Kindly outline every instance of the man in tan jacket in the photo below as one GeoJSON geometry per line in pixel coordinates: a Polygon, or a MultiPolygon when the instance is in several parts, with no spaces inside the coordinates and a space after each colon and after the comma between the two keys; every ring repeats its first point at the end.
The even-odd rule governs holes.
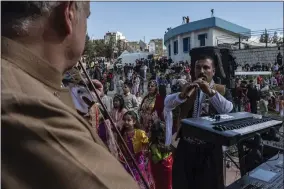
{"type": "Polygon", "coordinates": [[[90,126],[75,110],[68,90],[61,88],[62,75],[67,70],[74,66],[81,55],[84,48],[87,18],[90,13],[90,7],[89,2],[24,2],[1,2],[2,11],[1,62],[1,90],[2,158],[2,188],[11,189],[93,189],[138,189],[136,183],[115,158],[108,152],[96,133],[92,131],[90,126]]]}

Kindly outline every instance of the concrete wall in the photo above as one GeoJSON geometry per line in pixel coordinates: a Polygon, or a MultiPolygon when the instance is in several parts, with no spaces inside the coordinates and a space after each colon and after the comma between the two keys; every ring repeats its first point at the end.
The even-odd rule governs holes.
{"type": "Polygon", "coordinates": [[[231,44],[239,41],[239,37],[235,34],[229,32],[221,29],[219,28],[214,28],[213,33],[213,46],[217,46],[219,44],[226,43],[231,44]]]}
{"type": "MultiPolygon", "coordinates": [[[[236,58],[235,60],[237,64],[243,65],[248,63],[248,64],[252,65],[257,63],[258,62],[262,63],[267,64],[269,63],[274,64],[278,53],[279,53],[278,47],[270,47],[266,48],[262,48],[248,49],[235,50],[234,49],[233,54],[236,58]]],[[[281,48],[280,46],[280,51],[282,54],[283,55],[284,50],[283,45],[281,48]]]]}

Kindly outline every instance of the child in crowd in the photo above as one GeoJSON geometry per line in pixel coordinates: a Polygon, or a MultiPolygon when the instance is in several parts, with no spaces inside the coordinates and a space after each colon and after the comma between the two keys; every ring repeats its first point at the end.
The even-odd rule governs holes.
{"type": "Polygon", "coordinates": [[[115,126],[117,126],[119,130],[121,130],[123,125],[123,116],[127,111],[124,107],[124,101],[122,95],[116,94],[113,99],[113,108],[110,113],[110,116],[115,124],[115,126]]]}
{"type": "Polygon", "coordinates": [[[113,108],[113,101],[112,97],[111,97],[107,95],[108,91],[108,89],[105,89],[104,91],[104,95],[101,99],[107,110],[109,113],[113,108]]]}
{"type": "Polygon", "coordinates": [[[138,106],[139,108],[142,102],[142,98],[139,91],[138,93],[137,91],[136,96],[138,104],[138,106]]]}
{"type": "Polygon", "coordinates": [[[122,87],[123,89],[124,80],[123,82],[123,77],[119,77],[119,79],[117,81],[116,87],[117,93],[121,95],[123,92],[122,87]]]}
{"type": "Polygon", "coordinates": [[[134,74],[132,84],[133,82],[133,94],[137,94],[138,91],[139,93],[140,80],[139,76],[136,74],[134,74]]]}
{"type": "Polygon", "coordinates": [[[172,170],[173,160],[172,153],[170,147],[167,147],[164,145],[165,141],[165,130],[166,128],[164,123],[160,121],[156,121],[151,128],[151,136],[150,141],[151,145],[150,146],[151,158],[150,163],[151,161],[151,167],[152,173],[154,180],[155,185],[155,189],[172,189],[172,170]]]}
{"type": "Polygon", "coordinates": [[[129,111],[133,111],[137,112],[138,108],[138,104],[136,96],[130,93],[130,92],[132,88],[132,83],[130,82],[125,82],[123,88],[123,97],[125,105],[125,108],[129,111]]]}
{"type": "MultiPolygon", "coordinates": [[[[146,131],[141,130],[137,115],[134,111],[129,111],[124,114],[123,119],[123,126],[121,132],[122,136],[138,165],[139,169],[142,173],[147,182],[151,189],[154,186],[153,181],[151,174],[151,173],[147,159],[147,155],[146,151],[148,147],[149,141],[149,140],[145,132],[146,131]]],[[[135,179],[138,183],[141,189],[144,189],[145,187],[142,180],[139,175],[139,174],[132,161],[128,154],[122,146],[123,145],[120,145],[127,162],[124,162],[124,159],[121,158],[121,160],[126,169],[135,179]]]]}

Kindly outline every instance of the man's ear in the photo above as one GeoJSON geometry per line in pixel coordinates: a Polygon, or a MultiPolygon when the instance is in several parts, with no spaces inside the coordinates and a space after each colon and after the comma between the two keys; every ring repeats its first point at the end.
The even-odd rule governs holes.
{"type": "Polygon", "coordinates": [[[58,7],[56,11],[55,18],[54,18],[57,25],[56,27],[59,32],[61,36],[65,36],[70,35],[73,31],[73,25],[75,21],[76,17],[76,11],[75,2],[73,1],[63,1],[58,7]]]}
{"type": "Polygon", "coordinates": [[[64,3],[66,2],[63,3],[64,7],[64,18],[66,34],[68,35],[72,33],[73,29],[73,25],[75,21],[76,17],[76,8],[75,3],[77,2],[71,1],[67,1],[69,2],[64,3]]]}

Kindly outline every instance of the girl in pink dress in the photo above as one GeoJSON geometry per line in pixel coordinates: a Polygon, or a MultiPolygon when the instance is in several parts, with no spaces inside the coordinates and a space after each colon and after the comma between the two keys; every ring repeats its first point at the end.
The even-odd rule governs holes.
{"type": "MultiPolygon", "coordinates": [[[[150,164],[148,162],[148,151],[149,139],[145,131],[140,128],[140,123],[139,125],[137,114],[133,111],[129,111],[124,114],[123,119],[124,123],[121,132],[121,134],[130,151],[132,155],[135,159],[140,171],[151,189],[154,189],[154,184],[150,168],[150,164]]],[[[126,152],[123,146],[119,143],[122,150],[125,157],[126,161],[122,158],[120,159],[122,163],[126,169],[134,178],[137,182],[141,189],[145,189],[145,185],[143,183],[142,179],[139,175],[139,174],[130,157],[126,152]]]]}

